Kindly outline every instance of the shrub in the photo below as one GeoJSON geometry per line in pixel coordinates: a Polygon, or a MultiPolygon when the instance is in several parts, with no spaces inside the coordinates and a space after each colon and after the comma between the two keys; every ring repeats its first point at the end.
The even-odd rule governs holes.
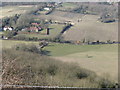
{"type": "Polygon", "coordinates": [[[12,37],[18,34],[17,33],[16,31],[5,31],[4,33],[4,37],[5,36],[9,38],[13,38],[12,37]]]}
{"type": "Polygon", "coordinates": [[[48,73],[53,76],[54,75],[58,72],[57,71],[58,67],[55,65],[50,65],[47,70],[48,73]]]}
{"type": "Polygon", "coordinates": [[[115,88],[115,83],[114,83],[107,79],[104,78],[100,78],[102,79],[99,81],[100,88],[115,88]]]}
{"type": "Polygon", "coordinates": [[[22,44],[20,44],[18,45],[14,46],[16,47],[12,47],[16,49],[14,50],[26,51],[26,52],[39,53],[41,54],[41,52],[36,45],[30,45],[22,44]]]}
{"type": "Polygon", "coordinates": [[[76,75],[78,79],[87,78],[89,75],[87,73],[83,72],[77,72],[76,75]]]}

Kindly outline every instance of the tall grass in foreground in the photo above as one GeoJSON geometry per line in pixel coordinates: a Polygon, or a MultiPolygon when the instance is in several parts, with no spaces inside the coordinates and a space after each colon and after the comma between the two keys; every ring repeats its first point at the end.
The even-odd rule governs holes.
{"type": "Polygon", "coordinates": [[[1,83],[5,84],[24,85],[30,85],[49,86],[53,86],[72,87],[78,87],[97,88],[113,88],[115,87],[115,83],[107,78],[102,78],[98,76],[93,72],[80,67],[78,65],[69,63],[64,63],[60,61],[55,60],[47,56],[42,55],[35,53],[12,49],[7,49],[3,50],[3,78],[3,82],[1,83]]]}

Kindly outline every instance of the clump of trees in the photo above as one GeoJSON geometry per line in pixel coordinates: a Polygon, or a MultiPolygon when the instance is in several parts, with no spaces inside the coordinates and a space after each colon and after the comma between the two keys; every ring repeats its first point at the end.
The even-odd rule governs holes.
{"type": "Polygon", "coordinates": [[[88,8],[88,6],[81,5],[81,6],[73,10],[72,12],[84,14],[87,14],[87,12],[86,12],[88,8]]]}
{"type": "Polygon", "coordinates": [[[48,46],[48,42],[44,41],[41,41],[37,47],[37,45],[29,44],[31,45],[23,44],[16,45],[12,48],[19,51],[23,51],[27,52],[36,53],[43,55],[47,55],[48,53],[48,51],[42,49],[47,46],[48,46]]]}
{"type": "Polygon", "coordinates": [[[3,35],[4,36],[8,38],[8,39],[13,38],[16,34],[17,36],[17,32],[15,31],[5,31],[3,35]]]}
{"type": "Polygon", "coordinates": [[[7,17],[2,19],[2,27],[6,26],[6,25],[11,27],[11,26],[15,28],[17,23],[17,21],[20,16],[20,14],[15,14],[15,15],[11,17],[7,17]]]}
{"type": "Polygon", "coordinates": [[[100,21],[106,23],[115,22],[115,18],[108,13],[106,12],[104,12],[100,17],[100,21]]]}
{"type": "Polygon", "coordinates": [[[83,3],[75,3],[78,7],[72,10],[71,12],[85,14],[90,14],[99,15],[101,19],[102,16],[102,20],[100,21],[105,22],[110,22],[108,21],[112,22],[116,20],[114,19],[117,19],[118,17],[118,6],[115,2],[115,4],[110,4],[105,2],[101,3],[97,3],[93,2],[95,3],[92,3],[88,2],[90,3],[84,2],[86,3],[81,2],[83,3]]]}

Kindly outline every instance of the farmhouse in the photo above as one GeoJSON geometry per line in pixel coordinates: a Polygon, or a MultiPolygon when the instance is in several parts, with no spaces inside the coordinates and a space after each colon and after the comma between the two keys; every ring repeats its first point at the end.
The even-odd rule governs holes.
{"type": "Polygon", "coordinates": [[[12,27],[6,26],[2,29],[5,31],[12,31],[14,29],[12,27]]]}
{"type": "Polygon", "coordinates": [[[36,26],[40,25],[37,23],[31,23],[31,25],[36,26]]]}
{"type": "Polygon", "coordinates": [[[47,7],[45,8],[44,9],[44,10],[49,11],[51,9],[47,7]]]}
{"type": "Polygon", "coordinates": [[[55,5],[53,4],[47,4],[47,7],[55,7],[55,5]]]}
{"type": "Polygon", "coordinates": [[[32,32],[38,32],[43,28],[37,27],[31,27],[28,29],[32,32]]]}

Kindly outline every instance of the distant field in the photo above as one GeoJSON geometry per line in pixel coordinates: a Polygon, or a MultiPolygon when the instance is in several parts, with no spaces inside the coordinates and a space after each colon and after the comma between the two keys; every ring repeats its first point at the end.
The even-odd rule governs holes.
{"type": "Polygon", "coordinates": [[[46,19],[52,19],[54,22],[54,20],[57,21],[65,22],[66,21],[72,21],[74,23],[79,19],[83,17],[85,15],[81,14],[69,12],[67,12],[59,11],[56,10],[54,11],[50,14],[46,15],[39,15],[35,17],[46,19]]]}
{"type": "Polygon", "coordinates": [[[29,41],[28,42],[26,41],[20,41],[8,40],[0,40],[1,43],[2,41],[2,46],[1,45],[0,48],[2,47],[4,49],[5,48],[10,48],[15,45],[20,44],[38,44],[38,42],[35,42],[31,41],[33,42],[29,41]]]}
{"type": "Polygon", "coordinates": [[[20,14],[25,13],[25,12],[33,7],[32,5],[22,5],[20,6],[5,6],[0,9],[0,18],[12,16],[16,14],[20,14]]]}
{"type": "Polygon", "coordinates": [[[97,15],[87,15],[75,13],[67,12],[58,11],[54,11],[54,12],[48,15],[42,15],[38,16],[39,18],[50,19],[63,22],[68,21],[72,21],[70,22],[74,23],[74,26],[73,26],[68,30],[65,32],[64,32],[63,36],[65,40],[81,41],[83,41],[84,38],[87,41],[97,41],[97,40],[101,41],[105,41],[109,40],[114,41],[118,41],[118,22],[108,23],[103,23],[99,21],[98,20],[99,16],[97,15]],[[80,20],[79,22],[77,21],[80,20]]]}
{"type": "MultiPolygon", "coordinates": [[[[60,33],[63,29],[64,25],[53,24],[49,26],[50,30],[50,34],[48,35],[36,34],[18,34],[18,36],[21,35],[25,35],[27,37],[36,37],[41,39],[44,38],[53,38],[60,34],[60,33]]],[[[46,34],[46,30],[42,30],[44,31],[41,31],[41,33],[45,33],[46,34]]]]}
{"type": "Polygon", "coordinates": [[[83,19],[79,22],[76,22],[74,26],[65,32],[63,36],[65,39],[66,40],[72,40],[76,41],[77,40],[82,41],[84,39],[91,41],[98,41],[96,40],[105,41],[110,40],[115,41],[113,40],[118,41],[118,24],[117,22],[109,23],[102,23],[99,21],[98,20],[99,16],[95,15],[86,15],[80,19],[83,19]],[[75,37],[72,37],[73,36],[75,37]]]}
{"type": "Polygon", "coordinates": [[[63,6],[56,9],[63,10],[71,10],[77,7],[75,4],[66,2],[67,3],[63,3],[62,5],[63,6]]]}
{"type": "MultiPolygon", "coordinates": [[[[118,45],[116,44],[109,45],[111,44],[103,45],[76,45],[64,44],[54,43],[50,43],[49,46],[45,47],[45,50],[50,51],[49,55],[57,60],[63,61],[65,62],[76,63],[82,67],[89,69],[96,72],[99,76],[100,75],[108,73],[113,79],[117,81],[117,79],[118,71],[117,73],[118,67],[118,45]]],[[[19,41],[15,41],[3,40],[2,43],[2,48],[10,48],[17,44],[21,44],[23,43],[30,44],[34,44],[38,45],[38,42],[33,42],[19,41]]]]}

